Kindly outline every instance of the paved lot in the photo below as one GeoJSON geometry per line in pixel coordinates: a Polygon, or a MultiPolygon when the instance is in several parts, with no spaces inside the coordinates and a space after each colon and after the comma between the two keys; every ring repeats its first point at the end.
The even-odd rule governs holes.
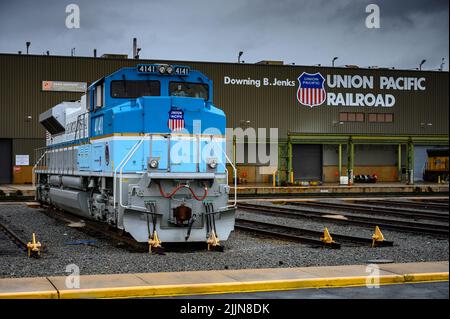
{"type": "Polygon", "coordinates": [[[229,299],[243,299],[247,298],[262,299],[449,299],[449,282],[436,282],[434,283],[395,284],[389,285],[383,285],[378,288],[356,287],[333,288],[305,289],[286,291],[246,293],[207,295],[201,295],[185,297],[176,297],[178,298],[201,299],[218,299],[222,298],[229,299]]]}

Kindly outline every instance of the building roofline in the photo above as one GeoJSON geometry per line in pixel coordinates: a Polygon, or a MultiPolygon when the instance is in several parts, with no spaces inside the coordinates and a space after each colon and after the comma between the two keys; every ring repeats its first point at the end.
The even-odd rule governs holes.
{"type": "Polygon", "coordinates": [[[380,68],[371,68],[363,67],[353,68],[311,65],[291,64],[285,64],[281,65],[273,64],[243,63],[232,62],[208,61],[167,60],[159,59],[140,59],[108,58],[84,56],[51,55],[33,54],[2,53],[1,53],[0,51],[0,57],[5,56],[10,56],[22,58],[32,57],[43,58],[61,58],[66,59],[89,60],[98,59],[98,60],[121,61],[135,61],[138,63],[146,62],[151,63],[172,63],[189,63],[206,64],[229,65],[251,66],[258,67],[272,67],[276,68],[285,67],[297,68],[299,67],[320,68],[325,69],[348,70],[354,71],[359,70],[364,70],[388,72],[405,72],[428,73],[449,73],[449,71],[427,70],[402,69],[380,68]]]}

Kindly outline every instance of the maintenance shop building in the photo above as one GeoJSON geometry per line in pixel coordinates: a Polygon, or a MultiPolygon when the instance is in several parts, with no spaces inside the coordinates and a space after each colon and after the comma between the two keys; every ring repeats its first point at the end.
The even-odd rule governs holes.
{"type": "Polygon", "coordinates": [[[376,174],[381,182],[407,181],[409,174],[417,181],[421,180],[426,158],[426,149],[448,147],[449,110],[448,83],[448,72],[359,68],[354,66],[334,68],[317,66],[285,65],[281,62],[263,61],[257,64],[142,60],[127,59],[126,56],[80,57],[0,54],[0,155],[0,183],[26,183],[31,181],[31,170],[36,160],[34,149],[45,146],[45,131],[38,121],[39,114],[62,101],[77,100],[90,83],[123,67],[140,64],[163,63],[185,65],[203,72],[214,81],[214,104],[223,109],[227,116],[227,128],[255,128],[278,129],[278,163],[253,162],[251,154],[236,154],[238,150],[256,150],[262,146],[266,152],[271,143],[259,143],[253,138],[247,138],[241,149],[239,141],[232,143],[240,180],[250,182],[269,182],[274,170],[280,180],[336,182],[351,170],[352,174],[376,174]]]}

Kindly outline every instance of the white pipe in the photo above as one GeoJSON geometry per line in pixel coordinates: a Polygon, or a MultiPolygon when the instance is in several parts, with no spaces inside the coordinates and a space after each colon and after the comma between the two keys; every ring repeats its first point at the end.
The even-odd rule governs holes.
{"type": "MultiPolygon", "coordinates": [[[[236,168],[233,164],[232,162],[223,150],[222,150],[228,162],[229,162],[233,169],[234,175],[234,200],[233,207],[236,207],[237,203],[237,172],[236,168]]],[[[228,174],[227,175],[228,177],[228,174]]]]}
{"type": "Polygon", "coordinates": [[[137,146],[128,157],[125,162],[120,169],[119,186],[119,203],[120,207],[124,208],[128,208],[128,206],[124,206],[122,203],[122,184],[123,172],[123,168],[134,155],[137,150],[139,149],[143,142],[145,138],[145,137],[139,141],[137,146]]]}
{"type": "MultiPolygon", "coordinates": [[[[227,155],[226,153],[220,145],[221,150],[229,164],[232,166],[234,175],[234,202],[232,206],[225,206],[228,208],[232,207],[235,208],[237,204],[237,171],[235,166],[227,155]]],[[[226,165],[222,163],[224,165],[226,173],[227,172],[229,171],[226,169],[226,165]]],[[[212,142],[216,143],[213,138],[211,138],[211,142],[212,142]]],[[[227,185],[228,183],[228,172],[227,174],[227,185]]]]}
{"type": "Polygon", "coordinates": [[[135,143],[128,153],[127,153],[119,164],[114,171],[113,184],[113,207],[115,210],[116,206],[116,185],[117,171],[121,166],[125,160],[126,160],[129,155],[136,147],[140,142],[141,141],[139,141],[135,143]]]}
{"type": "Polygon", "coordinates": [[[35,173],[34,173],[37,166],[43,158],[47,153],[47,149],[35,164],[32,169],[32,175],[33,179],[32,184],[34,188],[35,185],[35,173]]]}

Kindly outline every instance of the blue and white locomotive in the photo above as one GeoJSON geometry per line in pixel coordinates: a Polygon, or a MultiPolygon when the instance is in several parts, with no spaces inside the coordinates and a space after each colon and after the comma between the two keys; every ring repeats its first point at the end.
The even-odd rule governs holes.
{"type": "Polygon", "coordinates": [[[79,101],[61,103],[40,115],[39,121],[47,130],[47,144],[35,167],[37,185],[36,196],[39,201],[87,218],[102,221],[127,232],[138,242],[148,242],[153,247],[159,247],[160,242],[190,242],[207,241],[208,247],[219,245],[219,240],[226,240],[234,228],[235,205],[228,205],[229,192],[225,132],[226,118],[224,112],[213,105],[212,81],[203,74],[184,66],[161,64],[142,64],[135,67],[123,68],[91,84],[79,101]]]}

